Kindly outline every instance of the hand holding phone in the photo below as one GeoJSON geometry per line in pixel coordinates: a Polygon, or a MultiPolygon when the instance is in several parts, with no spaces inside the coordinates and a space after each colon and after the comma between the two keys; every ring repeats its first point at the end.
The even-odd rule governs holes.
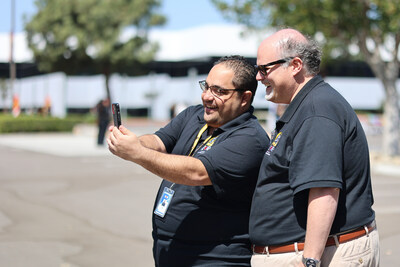
{"type": "Polygon", "coordinates": [[[121,124],[121,119],[120,108],[119,103],[113,103],[112,105],[112,109],[114,125],[115,127],[119,128],[119,127],[121,124]]]}

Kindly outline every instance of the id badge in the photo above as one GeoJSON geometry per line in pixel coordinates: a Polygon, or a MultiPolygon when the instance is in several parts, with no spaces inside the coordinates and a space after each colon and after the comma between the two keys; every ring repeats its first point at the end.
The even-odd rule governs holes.
{"type": "Polygon", "coordinates": [[[165,187],[163,193],[155,210],[154,213],[159,216],[163,218],[165,215],[169,206],[175,191],[169,188],[165,187]]]}

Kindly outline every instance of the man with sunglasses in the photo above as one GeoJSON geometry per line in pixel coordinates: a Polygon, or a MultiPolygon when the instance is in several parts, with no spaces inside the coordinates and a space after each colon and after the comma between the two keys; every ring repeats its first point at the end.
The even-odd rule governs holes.
{"type": "Polygon", "coordinates": [[[153,215],[153,253],[156,266],[250,266],[251,250],[248,235],[248,223],[252,196],[262,158],[269,140],[268,136],[252,114],[254,109],[251,105],[257,86],[255,68],[242,57],[238,56],[223,57],[216,62],[205,80],[199,81],[203,105],[192,106],[183,111],[168,124],[154,134],[138,137],[124,127],[113,127],[108,140],[109,148],[112,153],[124,159],[137,163],[163,179],[156,198],[153,215]]]}
{"type": "Polygon", "coordinates": [[[250,220],[250,237],[253,249],[252,266],[304,266],[308,267],[325,266],[379,266],[379,239],[375,223],[375,214],[372,208],[373,200],[371,185],[369,155],[366,137],[356,114],[344,98],[318,75],[321,55],[320,49],[316,43],[294,29],[285,29],[277,32],[264,40],[258,48],[257,61],[257,79],[266,86],[266,99],[275,103],[289,104],[285,112],[277,121],[268,150],[265,153],[253,199],[250,220]]]}

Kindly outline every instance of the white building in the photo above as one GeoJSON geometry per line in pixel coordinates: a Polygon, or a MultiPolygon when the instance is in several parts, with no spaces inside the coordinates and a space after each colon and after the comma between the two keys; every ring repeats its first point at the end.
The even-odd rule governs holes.
{"type": "MultiPolygon", "coordinates": [[[[190,60],[213,56],[223,56],[237,54],[247,57],[255,58],[258,45],[267,34],[244,32],[240,26],[229,26],[208,25],[194,28],[176,31],[151,31],[150,40],[160,43],[160,50],[156,57],[157,61],[177,61],[190,60]]],[[[169,118],[171,105],[182,103],[189,105],[200,103],[201,90],[198,85],[198,81],[206,78],[205,75],[197,75],[195,70],[191,70],[187,77],[171,77],[165,74],[156,74],[140,77],[125,77],[118,75],[113,75],[110,82],[111,92],[114,101],[120,103],[123,110],[144,108],[150,110],[151,117],[156,120],[164,120],[169,118]]],[[[18,95],[21,108],[28,110],[43,107],[47,96],[51,97],[51,114],[60,117],[66,116],[66,109],[86,109],[94,107],[99,100],[105,97],[104,77],[100,75],[87,77],[68,77],[61,73],[56,73],[47,75],[18,79],[14,83],[14,94],[18,95]]],[[[350,78],[326,77],[327,81],[345,97],[355,109],[363,109],[372,110],[381,108],[384,99],[384,88],[376,78],[350,78]]],[[[15,43],[15,62],[27,62],[32,61],[32,55],[27,47],[24,34],[16,34],[15,43]]],[[[265,91],[264,86],[260,84],[254,102],[255,109],[267,109],[270,104],[264,99],[265,91]]],[[[0,49],[0,62],[8,62],[9,41],[6,33],[0,36],[0,42],[5,49],[0,49]]],[[[5,100],[0,97],[0,107],[10,107],[12,103],[12,95],[8,94],[5,100]]]]}

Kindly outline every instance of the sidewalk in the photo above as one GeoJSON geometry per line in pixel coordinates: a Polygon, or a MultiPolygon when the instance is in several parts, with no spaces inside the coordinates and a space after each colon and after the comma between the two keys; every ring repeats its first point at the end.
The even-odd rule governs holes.
{"type": "Polygon", "coordinates": [[[370,156],[371,162],[371,169],[376,173],[384,175],[390,175],[395,176],[400,178],[400,157],[391,158],[386,156],[384,156],[376,152],[371,152],[370,156]]]}
{"type": "MultiPolygon", "coordinates": [[[[72,133],[28,133],[6,134],[0,135],[0,144],[9,147],[58,156],[71,157],[94,156],[103,156],[110,155],[106,143],[102,146],[97,146],[97,127],[94,125],[78,125],[72,133]]],[[[371,149],[371,171],[375,174],[393,176],[400,178],[400,158],[392,158],[384,157],[377,152],[371,149]]],[[[143,119],[134,119],[126,122],[125,126],[136,134],[140,135],[153,133],[167,123],[165,122],[153,122],[143,119]]],[[[370,144],[370,149],[377,146],[374,144],[370,144]]]]}
{"type": "MultiPolygon", "coordinates": [[[[111,155],[107,147],[106,140],[103,146],[97,146],[97,129],[96,125],[84,125],[79,125],[74,129],[73,133],[26,133],[4,134],[0,135],[0,144],[6,146],[19,149],[59,156],[69,157],[92,156],[100,156],[111,155]]],[[[129,120],[125,126],[136,134],[140,135],[153,133],[165,124],[164,122],[149,122],[145,120],[129,120]]]]}

